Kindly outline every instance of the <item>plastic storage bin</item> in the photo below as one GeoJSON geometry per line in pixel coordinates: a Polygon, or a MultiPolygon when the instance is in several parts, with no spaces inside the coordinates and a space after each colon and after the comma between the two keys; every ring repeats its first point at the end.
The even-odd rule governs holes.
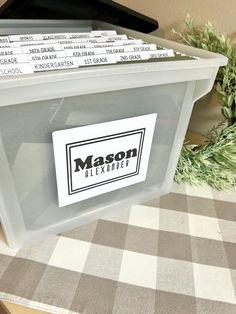
{"type": "Polygon", "coordinates": [[[219,67],[226,64],[227,59],[222,56],[108,24],[95,21],[70,21],[66,22],[26,21],[6,21],[0,21],[0,34],[14,34],[48,32],[83,31],[94,29],[113,29],[130,36],[193,56],[199,57],[199,60],[192,60],[132,63],[81,68],[73,70],[43,72],[24,76],[0,78],[0,219],[10,247],[21,247],[44,238],[49,235],[59,233],[91,221],[115,210],[143,202],[170,192],[177,163],[194,102],[199,98],[211,90],[219,67]],[[89,198],[70,205],[59,207],[52,140],[52,132],[67,129],[140,116],[157,113],[146,179],[144,181],[89,198]]]}

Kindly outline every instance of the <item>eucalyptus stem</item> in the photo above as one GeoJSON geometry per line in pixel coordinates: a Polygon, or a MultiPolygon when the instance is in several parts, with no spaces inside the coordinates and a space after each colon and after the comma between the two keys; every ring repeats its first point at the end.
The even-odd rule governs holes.
{"type": "Polygon", "coordinates": [[[185,21],[186,25],[186,32],[183,34],[179,33],[174,30],[171,31],[177,35],[178,39],[182,42],[190,46],[207,50],[212,52],[219,53],[225,55],[228,59],[228,64],[224,67],[220,68],[215,82],[215,86],[219,94],[222,107],[222,112],[223,116],[227,119],[228,125],[233,125],[236,121],[236,52],[229,39],[222,35],[216,32],[210,22],[206,23],[204,26],[196,27],[194,26],[192,18],[188,15],[185,21]]]}
{"type": "Polygon", "coordinates": [[[204,26],[198,27],[194,26],[192,18],[188,15],[185,21],[186,25],[186,32],[182,34],[173,31],[181,42],[191,46],[204,49],[213,52],[222,54],[229,58],[227,66],[220,68],[215,81],[215,87],[219,95],[221,106],[221,110],[223,117],[223,121],[209,131],[205,138],[205,144],[200,146],[184,144],[175,175],[175,179],[178,183],[184,181],[196,185],[207,183],[211,186],[219,190],[224,190],[236,185],[236,51],[229,40],[223,35],[217,33],[210,22],[206,23],[204,26]],[[227,126],[224,129],[225,121],[227,126]]]}

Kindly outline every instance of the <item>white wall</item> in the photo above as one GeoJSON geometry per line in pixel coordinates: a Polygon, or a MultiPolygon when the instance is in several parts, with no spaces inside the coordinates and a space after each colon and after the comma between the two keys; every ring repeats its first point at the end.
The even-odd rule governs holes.
{"type": "Polygon", "coordinates": [[[139,0],[115,0],[117,2],[158,20],[162,30],[163,28],[166,38],[171,38],[171,29],[182,30],[183,28],[183,21],[187,14],[188,13],[200,24],[209,20],[223,33],[236,36],[236,0],[165,0],[145,0],[147,1],[139,0]]]}
{"type": "MultiPolygon", "coordinates": [[[[178,31],[184,31],[184,20],[188,12],[198,25],[200,25],[210,21],[220,33],[224,33],[232,38],[236,36],[236,0],[187,0],[166,0],[162,1],[158,0],[148,0],[144,1],[140,0],[116,0],[117,2],[146,15],[159,21],[160,29],[156,34],[169,39],[173,39],[172,28],[178,31]]],[[[220,105],[218,104],[216,95],[210,95],[195,104],[193,112],[189,126],[189,130],[196,133],[204,135],[212,126],[217,124],[221,119],[220,105]]]]}

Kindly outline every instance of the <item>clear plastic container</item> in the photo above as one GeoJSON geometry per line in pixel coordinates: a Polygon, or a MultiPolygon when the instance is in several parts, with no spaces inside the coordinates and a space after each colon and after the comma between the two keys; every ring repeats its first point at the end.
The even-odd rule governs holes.
{"type": "Polygon", "coordinates": [[[182,53],[200,58],[196,60],[149,62],[96,66],[71,70],[43,72],[17,77],[0,77],[0,219],[8,242],[11,247],[18,248],[42,239],[51,234],[56,234],[91,221],[115,210],[143,202],[170,192],[177,163],[194,102],[199,98],[211,90],[219,67],[226,64],[227,59],[222,56],[108,24],[95,21],[34,21],[6,21],[0,21],[0,34],[38,33],[43,32],[87,31],[93,29],[113,29],[133,37],[143,39],[148,42],[176,50],[182,53]],[[100,195],[63,207],[58,206],[57,190],[52,139],[53,131],[88,125],[144,115],[157,112],[157,118],[148,167],[147,177],[145,181],[100,195]]]}

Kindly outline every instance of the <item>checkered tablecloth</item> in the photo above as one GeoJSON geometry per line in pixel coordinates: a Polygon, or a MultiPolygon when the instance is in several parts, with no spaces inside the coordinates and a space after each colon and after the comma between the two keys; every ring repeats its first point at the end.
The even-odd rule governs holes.
{"type": "Polygon", "coordinates": [[[226,193],[219,193],[206,186],[199,188],[175,184],[172,193],[143,205],[137,205],[128,210],[121,208],[119,213],[67,232],[59,236],[50,237],[45,241],[24,249],[17,251],[8,248],[2,239],[0,243],[0,299],[6,300],[54,313],[119,314],[210,314],[236,314],[236,190],[226,193]]]}

